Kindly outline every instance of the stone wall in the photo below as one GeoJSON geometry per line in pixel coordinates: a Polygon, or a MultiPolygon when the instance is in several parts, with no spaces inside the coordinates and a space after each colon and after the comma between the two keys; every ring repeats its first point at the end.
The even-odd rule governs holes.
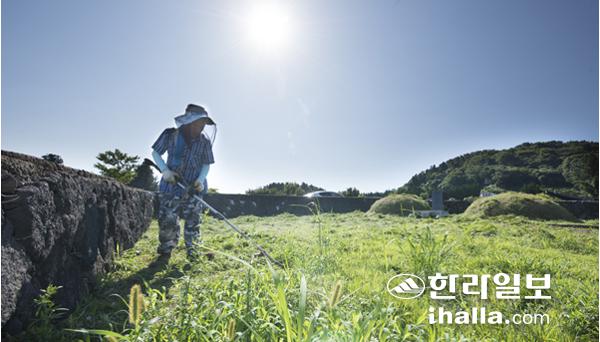
{"type": "Polygon", "coordinates": [[[451,214],[459,214],[465,211],[471,203],[472,202],[461,200],[448,200],[444,201],[444,209],[450,213],[451,214]]]}
{"type": "Polygon", "coordinates": [[[321,212],[331,212],[340,213],[356,211],[367,211],[370,207],[378,198],[321,198],[315,199],[298,196],[245,195],[232,194],[208,194],[203,197],[211,206],[220,211],[228,217],[233,217],[244,215],[268,216],[283,213],[290,213],[298,215],[307,215],[312,213],[308,206],[312,202],[318,202],[320,207],[321,212]]]}
{"type": "Polygon", "coordinates": [[[576,217],[582,219],[599,219],[599,201],[578,201],[572,200],[568,201],[566,200],[556,202],[568,210],[576,217]]]}
{"type": "Polygon", "coordinates": [[[117,245],[122,249],[131,248],[148,226],[152,215],[152,193],[131,188],[107,178],[63,166],[37,158],[12,152],[2,151],[2,238],[1,242],[2,282],[2,335],[13,334],[23,329],[32,318],[34,313],[33,299],[51,283],[62,287],[57,294],[56,300],[61,307],[73,308],[81,297],[94,287],[97,276],[108,269],[117,245]]]}
{"type": "MultiPolygon", "coordinates": [[[[318,201],[322,212],[342,213],[356,211],[367,211],[378,198],[373,197],[363,198],[324,198],[312,199],[299,196],[242,195],[238,194],[208,194],[203,197],[208,203],[228,217],[234,217],[242,215],[271,216],[286,212],[298,215],[307,215],[312,213],[307,206],[310,202],[318,201]]],[[[558,201],[558,203],[574,214],[578,218],[585,219],[598,218],[598,202],[590,201],[558,201]]],[[[460,200],[444,200],[444,208],[451,214],[458,214],[464,212],[471,202],[460,200]]]]}

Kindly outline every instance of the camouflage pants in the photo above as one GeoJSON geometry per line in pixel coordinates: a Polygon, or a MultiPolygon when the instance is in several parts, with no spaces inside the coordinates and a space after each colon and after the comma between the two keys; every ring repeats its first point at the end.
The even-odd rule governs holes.
{"type": "Polygon", "coordinates": [[[201,217],[203,206],[198,200],[191,196],[186,196],[182,198],[176,195],[161,192],[159,195],[159,211],[158,215],[159,231],[159,240],[160,244],[158,248],[158,253],[168,253],[177,245],[180,234],[179,218],[184,219],[184,237],[186,248],[191,249],[195,244],[200,242],[200,223],[203,221],[201,217]]]}

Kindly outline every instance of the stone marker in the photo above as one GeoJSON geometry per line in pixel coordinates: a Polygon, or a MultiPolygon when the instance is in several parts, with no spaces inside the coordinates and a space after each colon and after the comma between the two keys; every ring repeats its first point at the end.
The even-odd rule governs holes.
{"type": "Polygon", "coordinates": [[[440,211],[444,210],[443,205],[443,195],[442,191],[433,191],[431,196],[432,202],[432,210],[436,210],[434,211],[440,210],[440,211]]]}
{"type": "Polygon", "coordinates": [[[421,217],[443,217],[448,216],[448,212],[444,210],[443,201],[443,195],[442,191],[437,190],[432,192],[431,197],[431,204],[432,210],[425,210],[417,211],[417,214],[421,217]]]}

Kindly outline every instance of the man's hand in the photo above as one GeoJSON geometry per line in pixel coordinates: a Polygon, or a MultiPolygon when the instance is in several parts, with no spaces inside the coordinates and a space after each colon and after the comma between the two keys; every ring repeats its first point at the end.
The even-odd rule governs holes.
{"type": "Polygon", "coordinates": [[[162,174],[162,178],[167,182],[173,184],[175,184],[176,183],[179,176],[177,173],[169,169],[166,169],[162,174]]]}
{"type": "Polygon", "coordinates": [[[197,179],[193,184],[193,190],[197,193],[201,193],[204,189],[204,187],[203,182],[197,179]]]}

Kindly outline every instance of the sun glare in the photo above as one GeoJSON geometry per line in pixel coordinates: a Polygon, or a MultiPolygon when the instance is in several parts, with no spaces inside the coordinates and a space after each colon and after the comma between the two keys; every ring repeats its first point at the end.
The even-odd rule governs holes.
{"type": "Polygon", "coordinates": [[[262,6],[255,7],[250,11],[246,20],[246,28],[248,36],[252,44],[265,52],[281,52],[289,42],[290,38],[290,19],[286,12],[281,8],[274,5],[263,4],[262,6]]]}

